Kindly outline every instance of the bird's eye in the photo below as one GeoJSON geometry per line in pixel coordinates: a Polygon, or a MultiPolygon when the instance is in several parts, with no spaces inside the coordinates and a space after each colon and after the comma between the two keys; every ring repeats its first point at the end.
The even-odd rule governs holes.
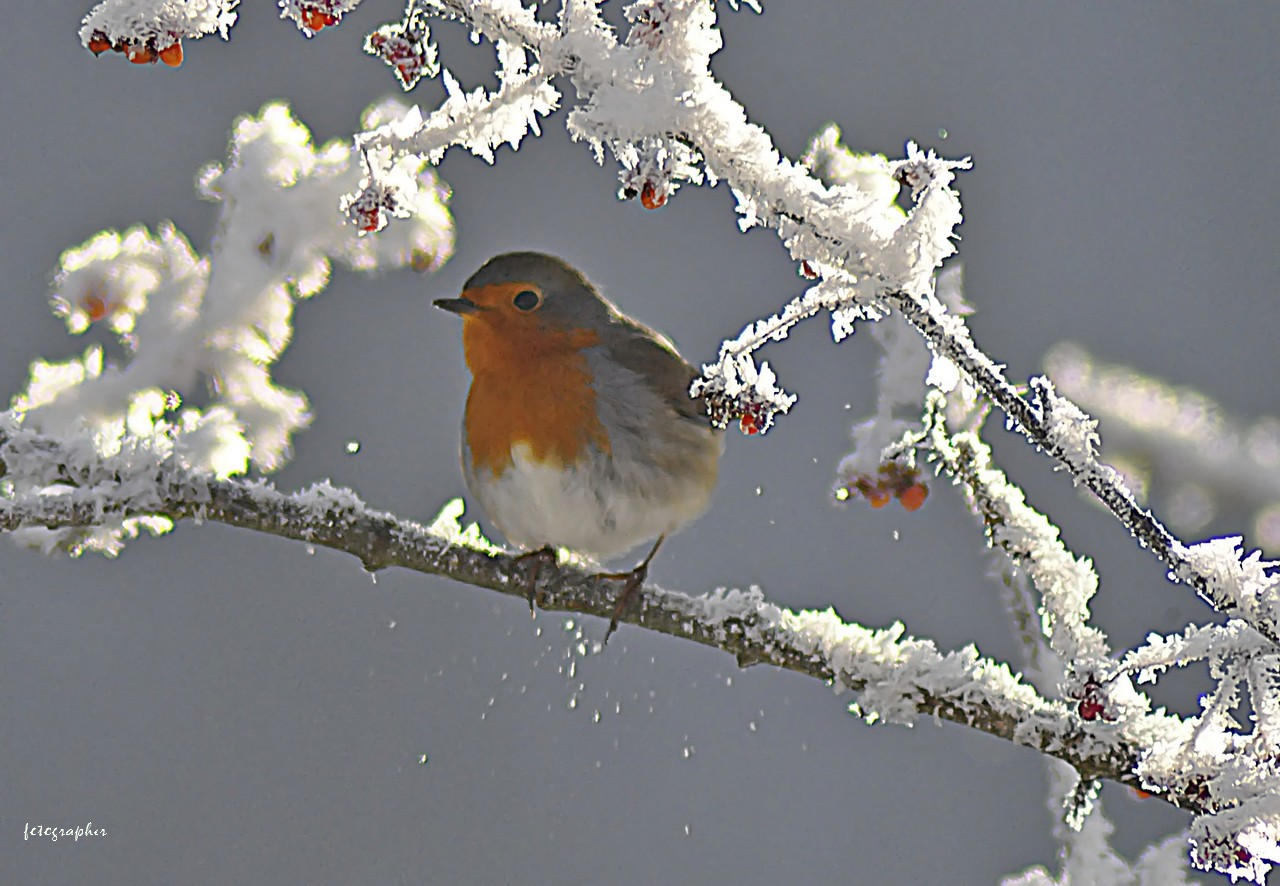
{"type": "Polygon", "coordinates": [[[522,290],[514,296],[513,303],[516,308],[522,311],[532,311],[539,303],[540,299],[537,293],[531,290],[522,290]]]}

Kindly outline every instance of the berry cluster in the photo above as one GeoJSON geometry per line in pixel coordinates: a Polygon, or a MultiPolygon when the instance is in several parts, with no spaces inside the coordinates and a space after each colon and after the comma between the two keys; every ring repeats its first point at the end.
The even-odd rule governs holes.
{"type": "Polygon", "coordinates": [[[326,27],[336,26],[340,20],[341,16],[336,10],[324,8],[318,5],[301,5],[300,10],[300,23],[313,33],[318,33],[326,27]]]}
{"type": "Polygon", "coordinates": [[[920,479],[920,470],[893,460],[879,465],[875,476],[859,474],[837,490],[837,497],[843,500],[854,494],[864,497],[873,508],[882,508],[892,499],[897,499],[905,510],[914,511],[923,506],[928,494],[928,488],[920,479]]]}
{"type": "MultiPolygon", "coordinates": [[[[1250,865],[1253,859],[1252,852],[1232,841],[1220,838],[1209,841],[1194,841],[1193,858],[1196,866],[1202,869],[1228,872],[1236,867],[1234,863],[1241,865],[1250,865]]],[[[1233,881],[1237,878],[1233,876],[1233,881]]]]}
{"type": "Polygon", "coordinates": [[[741,432],[745,435],[753,435],[763,431],[766,422],[763,407],[759,404],[748,404],[739,418],[739,425],[741,432]]]}
{"type": "Polygon", "coordinates": [[[437,69],[433,52],[425,39],[424,33],[404,23],[393,23],[382,26],[368,35],[365,42],[365,51],[381,58],[392,67],[404,90],[411,89],[424,75],[433,76],[437,69]]]}
{"type": "Polygon", "coordinates": [[[742,433],[749,436],[764,433],[772,426],[774,411],[766,403],[727,396],[722,392],[707,391],[702,394],[708,416],[712,425],[719,429],[727,428],[729,423],[736,420],[742,433]]]}
{"type": "Polygon", "coordinates": [[[368,185],[357,194],[343,201],[341,207],[351,223],[364,233],[371,233],[379,231],[387,225],[389,215],[395,215],[398,207],[398,201],[394,190],[384,185],[375,182],[368,185]]]}
{"type": "Polygon", "coordinates": [[[95,31],[88,40],[87,48],[96,56],[110,50],[123,54],[133,64],[153,64],[159,60],[169,67],[178,67],[183,62],[183,51],[180,39],[175,35],[170,34],[167,41],[153,37],[142,41],[120,38],[113,42],[102,31],[95,31]]]}

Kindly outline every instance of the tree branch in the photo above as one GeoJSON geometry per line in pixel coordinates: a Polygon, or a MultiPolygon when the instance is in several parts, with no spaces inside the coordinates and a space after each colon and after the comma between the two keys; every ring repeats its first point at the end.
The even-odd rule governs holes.
{"type": "MultiPolygon", "coordinates": [[[[0,475],[31,467],[32,457],[44,462],[63,490],[0,499],[0,531],[12,532],[30,528],[93,527],[114,520],[162,516],[171,520],[210,521],[323,546],[355,556],[369,572],[397,566],[524,598],[531,578],[541,608],[611,618],[619,584],[570,564],[542,565],[533,576],[530,564],[491,546],[457,526],[462,507],[447,508],[430,528],[368,507],[353,492],[323,482],[293,494],[283,493],[265,481],[223,480],[186,470],[172,457],[147,460],[135,452],[94,460],[49,438],[18,431],[16,437],[0,438],[0,475]]],[[[1118,724],[1083,721],[1064,704],[1045,699],[1001,664],[979,656],[974,646],[942,654],[931,641],[909,637],[900,623],[879,631],[842,621],[833,610],[795,612],[770,603],[758,589],[692,596],[646,584],[619,621],[727,652],[743,667],[766,663],[841,686],[857,694],[853,710],[867,719],[909,724],[918,713],[958,723],[1062,759],[1088,778],[1107,778],[1137,788],[1141,741],[1124,736],[1118,724]]],[[[1201,798],[1167,793],[1162,798],[1180,808],[1203,812],[1201,798]]]]}

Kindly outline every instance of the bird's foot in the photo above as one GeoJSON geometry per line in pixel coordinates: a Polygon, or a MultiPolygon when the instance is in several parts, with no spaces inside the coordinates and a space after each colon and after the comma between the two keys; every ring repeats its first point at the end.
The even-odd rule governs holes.
{"type": "Polygon", "coordinates": [[[637,591],[643,584],[646,577],[649,565],[665,537],[660,536],[644,559],[632,570],[614,573],[601,573],[598,577],[624,581],[624,583],[615,605],[608,629],[602,643],[606,644],[611,636],[617,629],[621,617],[637,591]]]}
{"type": "Polygon", "coordinates": [[[548,545],[541,548],[518,555],[515,559],[515,571],[519,572],[527,562],[531,564],[526,580],[526,598],[529,605],[531,616],[536,614],[537,596],[537,581],[544,566],[549,565],[554,566],[559,561],[555,550],[552,546],[548,545]]]}

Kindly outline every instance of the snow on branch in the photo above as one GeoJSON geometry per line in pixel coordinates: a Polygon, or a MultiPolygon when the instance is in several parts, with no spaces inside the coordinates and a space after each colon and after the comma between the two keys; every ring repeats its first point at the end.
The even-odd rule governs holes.
{"type": "MultiPolygon", "coordinates": [[[[135,64],[153,64],[158,61],[176,68],[184,62],[183,39],[198,39],[215,33],[227,41],[230,29],[236,23],[239,0],[102,0],[84,17],[79,33],[81,44],[95,55],[110,51],[118,52],[135,64]]],[[[349,13],[359,6],[362,0],[277,0],[281,18],[290,19],[308,40],[327,27],[335,26],[349,13]]]]}
{"type": "MultiPolygon", "coordinates": [[[[226,479],[185,466],[177,455],[139,446],[104,456],[90,447],[37,434],[8,421],[0,433],[0,464],[5,482],[19,481],[26,493],[0,498],[0,529],[11,532],[36,525],[55,530],[142,519],[213,521],[352,553],[369,572],[396,565],[524,598],[532,589],[541,608],[611,618],[620,583],[569,564],[541,567],[532,573],[530,564],[483,541],[474,525],[461,528],[462,502],[450,502],[430,528],[369,508],[352,492],[323,483],[289,495],[260,480],[226,479]]],[[[1135,765],[1142,751],[1108,723],[1084,721],[1062,703],[1045,700],[1003,665],[981,657],[972,646],[944,654],[930,641],[909,637],[900,623],[879,631],[845,622],[832,610],[794,612],[769,602],[758,589],[716,592],[695,597],[645,584],[620,621],[726,651],[743,667],[764,663],[807,674],[855,694],[851,710],[870,722],[911,723],[920,714],[964,724],[1062,759],[1090,777],[1109,778],[1136,786],[1135,765]]],[[[1200,808],[1194,797],[1168,795],[1164,798],[1184,808],[1200,808]]]]}
{"type": "Polygon", "coordinates": [[[946,401],[935,391],[926,402],[926,420],[922,444],[927,446],[931,457],[963,486],[973,509],[981,516],[992,544],[1006,552],[1017,567],[1026,571],[1042,597],[1043,631],[1053,652],[1069,665],[1104,661],[1111,652],[1103,631],[1089,624],[1089,604],[1098,587],[1098,576],[1089,560],[1074,557],[1061,541],[1059,530],[1049,520],[1026,504],[1023,492],[1009,482],[1006,476],[991,464],[990,448],[973,432],[949,435],[942,410],[946,401]]]}
{"type": "Polygon", "coordinates": [[[153,64],[158,60],[171,67],[181,65],[183,58],[182,40],[199,38],[216,32],[225,40],[237,17],[235,10],[240,0],[107,0],[103,0],[84,17],[79,34],[82,45],[96,55],[111,50],[124,54],[134,64],[153,64]]]}
{"type": "Polygon", "coordinates": [[[1171,580],[1186,582],[1214,607],[1229,616],[1240,617],[1274,643],[1280,644],[1280,582],[1269,563],[1262,561],[1258,551],[1246,554],[1239,546],[1239,539],[1215,540],[1188,547],[1178,540],[1151,511],[1140,506],[1116,470],[1098,460],[1096,425],[1077,405],[1058,394],[1052,382],[1043,376],[1031,380],[1031,399],[1023,397],[1005,378],[1002,369],[974,344],[965,325],[935,300],[915,300],[905,293],[888,293],[885,299],[922,333],[934,351],[959,367],[1005,414],[1008,423],[1069,470],[1074,480],[1089,489],[1121,522],[1141,544],[1169,566],[1171,580]]]}
{"type": "MultiPolygon", "coordinates": [[[[1089,562],[1072,556],[1062,543],[1057,528],[1026,504],[1023,494],[992,466],[988,446],[972,430],[953,435],[946,431],[942,394],[929,395],[923,433],[906,435],[901,445],[924,447],[936,464],[964,487],[973,510],[982,517],[992,545],[1006,552],[1015,567],[1026,572],[1041,598],[1038,608],[1049,649],[1037,658],[1043,676],[1052,676],[1051,662],[1061,673],[1058,689],[1085,721],[1107,721],[1140,751],[1135,767],[1144,791],[1156,787],[1162,795],[1196,799],[1206,804],[1189,825],[1195,865],[1261,882],[1277,854],[1280,811],[1271,801],[1277,780],[1278,698],[1280,659],[1270,642],[1238,618],[1223,626],[1189,627],[1184,634],[1166,637],[1154,634],[1117,662],[1110,657],[1104,633],[1089,624],[1088,602],[1097,590],[1098,577],[1089,562]],[[1168,667],[1183,667],[1206,660],[1214,687],[1203,699],[1201,716],[1183,719],[1156,709],[1129,681],[1135,675],[1140,683],[1153,683],[1168,667]],[[1244,700],[1253,712],[1253,731],[1248,733],[1232,714],[1244,700]]],[[[1059,832],[1068,852],[1095,851],[1106,835],[1097,833],[1096,817],[1086,818],[1095,797],[1083,772],[1072,789],[1054,790],[1067,799],[1066,821],[1076,832],[1094,822],[1095,834],[1059,832]]]]}

